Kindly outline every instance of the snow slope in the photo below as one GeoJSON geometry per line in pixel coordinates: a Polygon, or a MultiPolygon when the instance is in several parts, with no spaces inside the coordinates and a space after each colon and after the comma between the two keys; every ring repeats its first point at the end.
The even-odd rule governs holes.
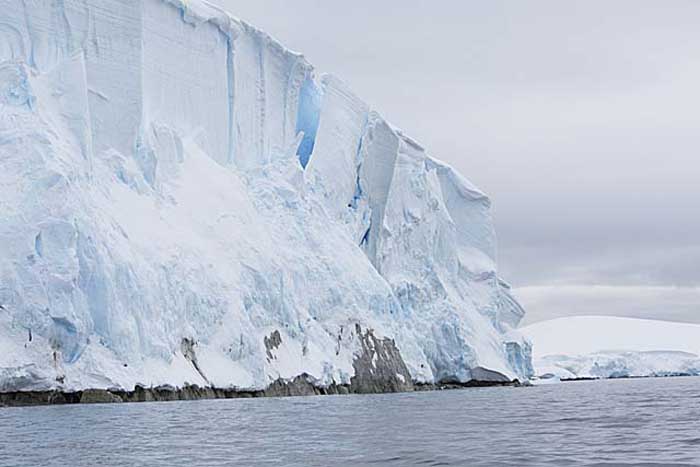
{"type": "Polygon", "coordinates": [[[676,374],[700,374],[700,325],[651,320],[598,316],[583,316],[562,318],[536,323],[519,330],[532,341],[535,370],[537,375],[555,375],[561,378],[592,377],[652,376],[676,374]]]}
{"type": "Polygon", "coordinates": [[[269,36],[202,1],[39,0],[32,2],[0,0],[0,255],[0,390],[75,389],[194,384],[256,389],[306,373],[320,386],[351,381],[358,360],[376,363],[391,353],[366,346],[368,331],[397,347],[413,380],[421,382],[466,381],[494,374],[523,379],[531,373],[530,345],[515,329],[524,312],[497,273],[495,240],[488,198],[449,166],[434,159],[421,146],[388,123],[335,77],[317,74],[303,56],[285,49],[269,36]]]}

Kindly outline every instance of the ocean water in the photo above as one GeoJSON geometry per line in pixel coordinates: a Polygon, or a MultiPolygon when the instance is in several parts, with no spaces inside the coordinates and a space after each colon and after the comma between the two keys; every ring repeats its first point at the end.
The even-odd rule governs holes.
{"type": "Polygon", "coordinates": [[[432,466],[551,465],[700,465],[700,378],[653,379],[580,382],[525,388],[490,388],[383,395],[234,400],[17,408],[0,408],[0,466],[170,466],[179,465],[228,466],[432,466]]]}

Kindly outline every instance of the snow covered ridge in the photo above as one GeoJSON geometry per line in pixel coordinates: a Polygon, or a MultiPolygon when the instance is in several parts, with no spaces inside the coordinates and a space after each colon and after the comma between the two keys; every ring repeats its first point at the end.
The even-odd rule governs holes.
{"type": "Polygon", "coordinates": [[[31,390],[125,389],[163,385],[255,389],[306,374],[320,387],[376,378],[380,387],[409,387],[414,382],[467,382],[474,379],[525,379],[532,373],[530,344],[514,331],[524,312],[497,274],[495,241],[488,198],[450,167],[430,157],[421,146],[391,126],[333,76],[318,76],[302,56],[288,51],[265,34],[200,1],[46,0],[0,0],[0,261],[0,392],[31,390]]]}
{"type": "Polygon", "coordinates": [[[700,375],[700,325],[649,320],[599,316],[583,316],[556,319],[527,326],[520,329],[533,343],[534,363],[536,375],[545,379],[604,378],[684,375],[700,375]]]}

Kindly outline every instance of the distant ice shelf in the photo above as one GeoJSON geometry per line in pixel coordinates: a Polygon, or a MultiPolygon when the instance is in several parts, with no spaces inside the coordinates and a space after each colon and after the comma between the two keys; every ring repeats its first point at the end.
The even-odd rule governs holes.
{"type": "Polygon", "coordinates": [[[0,392],[38,390],[124,389],[162,385],[260,389],[304,374],[320,387],[376,378],[388,389],[426,383],[527,379],[532,373],[530,343],[515,330],[524,313],[497,271],[495,236],[488,197],[367,105],[336,77],[318,74],[302,55],[287,50],[268,35],[201,0],[90,0],[36,1],[0,0],[0,281],[0,392]]]}
{"type": "Polygon", "coordinates": [[[700,325],[651,320],[598,316],[583,316],[562,318],[537,323],[521,328],[521,332],[532,341],[535,375],[543,380],[590,378],[611,378],[692,375],[700,375],[700,325]]]}

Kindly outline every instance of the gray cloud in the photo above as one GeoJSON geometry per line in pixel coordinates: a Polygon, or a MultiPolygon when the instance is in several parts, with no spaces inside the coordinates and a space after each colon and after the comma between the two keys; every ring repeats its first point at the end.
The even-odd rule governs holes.
{"type": "MultiPolygon", "coordinates": [[[[266,30],[291,48],[304,52],[321,71],[330,71],[347,81],[358,93],[394,123],[426,145],[434,155],[451,163],[493,197],[501,249],[500,260],[503,274],[517,286],[591,284],[626,286],[700,286],[700,120],[700,60],[700,2],[689,0],[635,0],[562,2],[558,0],[504,1],[374,1],[332,2],[317,0],[215,0],[235,14],[266,30]]],[[[631,307],[644,308],[649,316],[695,319],[695,312],[686,306],[663,306],[648,295],[627,295],[631,307]]],[[[621,310],[612,300],[609,309],[621,310]]]]}
{"type": "Polygon", "coordinates": [[[525,287],[515,291],[519,299],[528,310],[524,323],[525,325],[543,320],[566,316],[612,315],[624,317],[700,323],[700,287],[647,287],[633,286],[623,287],[601,286],[548,286],[546,287],[525,287]]]}

